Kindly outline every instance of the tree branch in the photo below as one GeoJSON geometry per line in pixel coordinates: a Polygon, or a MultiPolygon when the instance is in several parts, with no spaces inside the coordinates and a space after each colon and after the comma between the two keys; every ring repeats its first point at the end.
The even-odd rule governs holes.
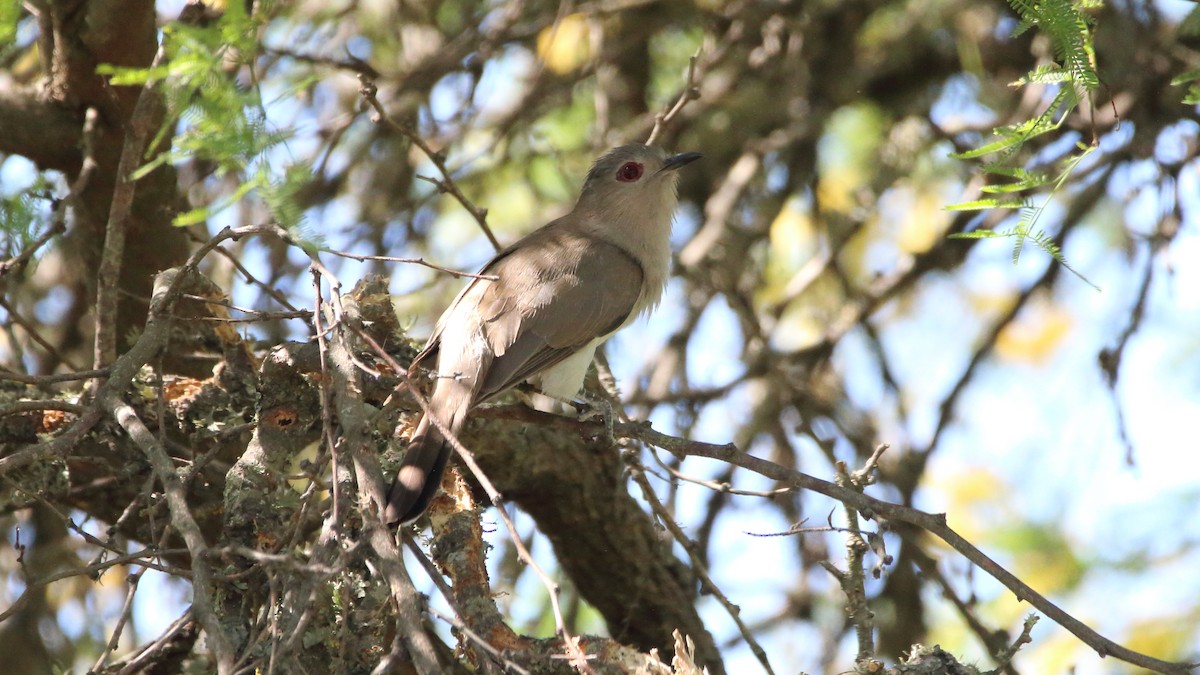
{"type": "Polygon", "coordinates": [[[871,518],[880,516],[914,525],[938,537],[1014,593],[1019,600],[1027,601],[1089,646],[1102,656],[1108,656],[1161,673],[1183,675],[1191,672],[1196,665],[1163,661],[1126,648],[1104,637],[1053,603],[997,563],[947,525],[945,514],[930,514],[908,507],[883,501],[814,477],[741,452],[733,445],[716,445],[670,437],[639,424],[619,424],[616,430],[618,434],[639,439],[680,456],[706,457],[736,465],[795,488],[819,493],[844,503],[871,518]]]}

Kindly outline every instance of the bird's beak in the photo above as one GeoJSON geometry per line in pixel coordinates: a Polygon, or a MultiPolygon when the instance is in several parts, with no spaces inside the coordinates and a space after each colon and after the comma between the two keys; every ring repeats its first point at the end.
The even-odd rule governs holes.
{"type": "Polygon", "coordinates": [[[675,170],[704,156],[697,152],[685,152],[669,156],[657,173],[675,170]]]}

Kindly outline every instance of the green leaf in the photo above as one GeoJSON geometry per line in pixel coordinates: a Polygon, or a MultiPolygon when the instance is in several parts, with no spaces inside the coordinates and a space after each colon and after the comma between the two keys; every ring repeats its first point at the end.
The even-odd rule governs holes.
{"type": "MultiPolygon", "coordinates": [[[[1068,265],[1061,252],[1050,237],[1034,227],[1049,200],[1065,185],[1081,161],[1095,149],[1092,145],[1076,144],[1077,151],[1060,158],[1061,168],[1054,174],[1027,166],[1020,158],[1029,141],[1058,130],[1071,113],[1099,84],[1092,41],[1091,20],[1083,11],[1101,6],[1094,0],[1008,0],[1020,19],[1014,36],[1033,29],[1046,36],[1051,43],[1057,62],[1041,64],[1011,84],[1018,87],[1033,84],[1056,88],[1054,97],[1040,113],[1020,123],[994,128],[998,139],[975,149],[953,154],[954,158],[966,160],[994,157],[982,165],[983,173],[1007,179],[990,182],[979,190],[985,195],[998,195],[946,206],[947,210],[964,211],[1004,208],[1021,210],[1017,227],[1003,232],[981,231],[951,235],[958,239],[980,239],[1006,237],[1014,239],[1013,262],[1017,263],[1027,238],[1077,276],[1095,287],[1068,265]],[[1017,197],[1020,193],[1031,194],[1046,188],[1045,198],[1039,206],[1029,197],[1017,197]]],[[[1200,86],[1188,92],[1200,99],[1200,86]]],[[[1191,83],[1191,79],[1181,76],[1181,81],[1191,83]]]]}
{"type": "Polygon", "coordinates": [[[1022,86],[1033,83],[1042,84],[1058,84],[1071,81],[1074,75],[1071,72],[1062,68],[1055,64],[1048,64],[1037,67],[1024,76],[1010,83],[1009,86],[1016,87],[1022,86]]]}
{"type": "Polygon", "coordinates": [[[306,164],[294,164],[286,168],[282,179],[272,179],[265,173],[265,165],[261,175],[262,184],[259,193],[274,218],[282,227],[291,230],[299,226],[303,219],[303,211],[296,197],[297,193],[312,181],[312,168],[306,164]]]}
{"type": "Polygon", "coordinates": [[[96,66],[96,73],[109,76],[109,83],[114,86],[143,86],[150,82],[157,82],[168,78],[171,74],[171,66],[166,65],[150,68],[142,68],[119,66],[103,63],[96,66]]]}
{"type": "Polygon", "coordinates": [[[1026,208],[1030,206],[1028,199],[1012,200],[1004,200],[992,198],[957,203],[949,205],[943,208],[952,211],[971,211],[1001,208],[1006,209],[1013,209],[1026,208]]]}
{"type": "Polygon", "coordinates": [[[1192,82],[1196,80],[1200,79],[1200,68],[1188,70],[1174,77],[1171,81],[1171,85],[1176,86],[1192,82]]]}
{"type": "Polygon", "coordinates": [[[0,197],[0,260],[17,256],[35,240],[46,224],[47,205],[51,199],[53,185],[42,174],[38,174],[30,185],[17,192],[0,197]]]}
{"type": "Polygon", "coordinates": [[[5,1],[0,0],[0,45],[6,46],[0,49],[0,53],[7,52],[9,45],[13,45],[16,37],[17,23],[20,13],[20,7],[21,3],[14,0],[5,1]]]}
{"type": "Polygon", "coordinates": [[[1009,236],[1006,233],[989,230],[975,230],[973,231],[949,234],[948,239],[980,239],[1001,238],[1009,236]]]}
{"type": "Polygon", "coordinates": [[[1177,26],[1177,34],[1181,37],[1192,37],[1200,35],[1200,5],[1190,10],[1189,12],[1177,26]]]}

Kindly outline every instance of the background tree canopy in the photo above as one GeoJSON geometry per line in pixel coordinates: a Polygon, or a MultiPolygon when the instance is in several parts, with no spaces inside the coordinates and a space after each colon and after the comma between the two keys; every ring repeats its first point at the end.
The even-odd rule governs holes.
{"type": "Polygon", "coordinates": [[[1200,408],[1200,123],[1200,15],[1191,2],[1010,1],[432,0],[231,3],[31,0],[0,5],[0,360],[1,652],[7,672],[698,672],[938,672],[959,672],[955,660],[1009,672],[1190,672],[1200,643],[1200,473],[1194,427],[1200,408]],[[568,210],[591,160],[606,148],[651,137],[663,147],[706,155],[682,174],[673,276],[659,311],[611,340],[587,388],[614,403],[615,424],[536,413],[512,399],[478,411],[460,438],[479,470],[459,464],[423,526],[398,539],[378,522],[381,490],[401,454],[430,373],[409,380],[403,371],[443,307],[493,250],[568,210]],[[490,484],[512,521],[488,505],[490,484]]]}

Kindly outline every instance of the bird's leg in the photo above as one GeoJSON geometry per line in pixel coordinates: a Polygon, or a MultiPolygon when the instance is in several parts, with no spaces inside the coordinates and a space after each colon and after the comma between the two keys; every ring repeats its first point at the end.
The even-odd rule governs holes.
{"type": "Polygon", "coordinates": [[[523,383],[514,389],[521,401],[526,405],[538,411],[574,417],[583,423],[599,419],[604,424],[606,440],[611,444],[615,443],[614,428],[615,416],[612,404],[602,396],[585,389],[578,399],[569,399],[550,395],[527,383],[523,383]]]}
{"type": "Polygon", "coordinates": [[[598,417],[602,420],[605,431],[605,439],[609,445],[616,445],[614,432],[615,416],[612,404],[607,398],[593,393],[585,388],[582,393],[582,401],[578,411],[581,420],[593,419],[598,417]]]}

